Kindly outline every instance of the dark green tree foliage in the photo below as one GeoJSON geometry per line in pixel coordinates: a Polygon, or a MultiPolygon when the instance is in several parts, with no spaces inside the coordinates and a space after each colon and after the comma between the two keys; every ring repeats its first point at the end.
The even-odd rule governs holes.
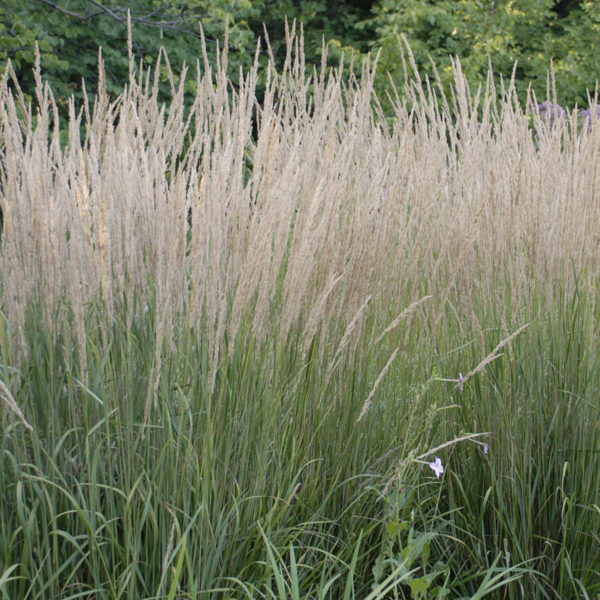
{"type": "Polygon", "coordinates": [[[72,94],[80,95],[82,77],[90,87],[96,78],[99,45],[102,49],[109,92],[118,93],[127,79],[128,69],[127,38],[127,11],[131,13],[133,51],[136,58],[149,65],[156,62],[160,46],[164,46],[173,65],[179,67],[183,61],[194,65],[201,47],[198,23],[202,23],[211,55],[214,60],[217,36],[223,39],[224,25],[228,19],[230,26],[230,57],[232,69],[245,64],[254,52],[256,40],[247,23],[247,19],[256,16],[258,3],[249,1],[227,2],[212,0],[189,0],[165,2],[161,0],[130,0],[126,2],[114,0],[4,0],[0,4],[0,61],[11,59],[21,83],[26,91],[31,92],[35,41],[39,46],[44,77],[51,82],[59,104],[72,94]]]}
{"type": "Polygon", "coordinates": [[[368,23],[376,31],[376,40],[372,45],[383,47],[380,63],[380,87],[385,86],[383,74],[388,71],[397,82],[403,79],[401,35],[404,35],[411,48],[420,72],[433,76],[433,71],[429,57],[436,63],[442,81],[446,85],[452,80],[451,55],[459,56],[463,70],[472,84],[476,85],[485,81],[490,61],[497,76],[502,75],[506,82],[510,78],[516,61],[516,86],[520,99],[524,102],[530,81],[539,100],[546,97],[548,71],[552,62],[556,76],[559,102],[572,107],[576,103],[580,106],[588,106],[587,89],[593,94],[600,71],[600,3],[596,1],[552,0],[402,0],[379,0],[368,23]]]}
{"type": "MultiPolygon", "coordinates": [[[[284,59],[286,19],[303,21],[306,33],[306,62],[319,62],[322,39],[341,38],[340,46],[353,45],[366,48],[368,28],[360,30],[353,26],[368,17],[372,2],[361,0],[328,2],[324,0],[284,0],[280,2],[265,0],[109,0],[1,0],[0,5],[0,67],[10,58],[24,90],[32,97],[34,88],[32,69],[34,62],[35,42],[39,46],[44,77],[50,81],[59,104],[65,104],[68,96],[81,96],[81,81],[84,77],[90,92],[97,75],[98,47],[102,47],[109,93],[119,93],[128,74],[127,35],[127,12],[131,14],[133,51],[137,59],[150,66],[156,62],[160,47],[164,47],[176,72],[184,61],[193,68],[201,53],[199,22],[208,43],[209,61],[215,61],[217,39],[223,42],[226,22],[229,30],[229,71],[235,76],[241,66],[245,71],[253,63],[258,39],[263,36],[263,22],[267,27],[276,58],[284,59]]],[[[263,41],[259,60],[266,62],[266,47],[263,41]]],[[[193,88],[194,78],[190,77],[187,85],[193,88]]]]}
{"type": "Polygon", "coordinates": [[[375,2],[370,0],[282,0],[278,2],[265,2],[265,9],[261,15],[262,21],[251,23],[255,32],[262,30],[262,22],[266,24],[271,39],[274,43],[275,50],[285,50],[285,17],[289,20],[295,19],[303,24],[307,57],[311,63],[319,57],[323,39],[327,43],[333,42],[335,47],[351,47],[357,50],[366,52],[369,48],[369,42],[373,40],[373,30],[365,25],[375,2]]]}
{"type": "MultiPolygon", "coordinates": [[[[263,36],[264,22],[277,62],[284,60],[286,18],[304,24],[306,63],[320,63],[322,39],[326,41],[331,64],[336,62],[343,50],[348,57],[352,48],[361,53],[382,48],[377,89],[382,95],[388,84],[387,71],[399,85],[404,80],[401,35],[410,43],[420,73],[432,75],[431,57],[437,65],[444,86],[452,81],[450,56],[459,56],[464,73],[474,86],[485,81],[490,59],[497,77],[510,78],[516,60],[516,83],[521,102],[525,99],[530,81],[540,102],[546,95],[548,70],[552,61],[556,75],[559,101],[562,105],[588,107],[588,89],[593,94],[600,70],[600,2],[579,0],[282,0],[22,0],[0,0],[0,67],[10,58],[25,92],[33,97],[34,84],[32,74],[35,42],[39,45],[44,77],[50,81],[60,107],[70,95],[81,96],[81,78],[85,78],[88,90],[93,93],[97,70],[98,46],[102,47],[109,92],[119,93],[128,75],[127,36],[127,10],[131,13],[134,55],[147,65],[155,65],[160,47],[164,46],[176,73],[183,61],[193,68],[201,51],[199,21],[206,36],[210,62],[215,60],[217,39],[223,41],[226,22],[229,28],[229,71],[235,81],[240,66],[245,70],[252,64],[258,39],[263,36]]],[[[266,48],[263,41],[259,61],[266,62],[266,48]]],[[[187,78],[188,91],[193,92],[194,77],[187,78]]],[[[169,89],[165,69],[162,76],[166,93],[169,89]]]]}

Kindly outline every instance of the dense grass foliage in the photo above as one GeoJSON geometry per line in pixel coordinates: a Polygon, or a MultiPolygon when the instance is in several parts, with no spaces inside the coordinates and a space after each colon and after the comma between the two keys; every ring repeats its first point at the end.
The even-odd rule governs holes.
{"type": "Polygon", "coordinates": [[[52,94],[37,72],[38,105],[27,106],[8,70],[0,83],[0,205],[4,216],[1,244],[0,394],[2,398],[0,529],[0,593],[6,598],[312,598],[353,599],[402,598],[596,598],[600,592],[600,377],[598,353],[598,246],[600,239],[600,126],[578,127],[577,113],[552,123],[530,105],[519,106],[512,83],[497,96],[490,76],[487,88],[472,95],[456,63],[454,93],[447,100],[414,75],[389,120],[380,113],[369,64],[346,84],[340,71],[306,70],[298,41],[290,38],[284,71],[271,68],[264,101],[255,101],[256,69],[242,75],[234,90],[226,75],[226,53],[214,73],[206,60],[192,109],[185,109],[181,86],[166,107],[159,104],[151,73],[135,72],[118,99],[102,93],[78,115],[72,105],[66,142],[52,94]]]}

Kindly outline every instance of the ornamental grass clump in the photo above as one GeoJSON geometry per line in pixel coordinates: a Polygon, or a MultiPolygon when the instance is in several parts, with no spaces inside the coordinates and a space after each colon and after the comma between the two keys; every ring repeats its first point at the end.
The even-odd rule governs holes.
{"type": "Polygon", "coordinates": [[[28,104],[9,65],[0,81],[0,207],[4,218],[0,249],[0,390],[2,398],[0,528],[0,593],[9,598],[285,598],[484,597],[508,598],[595,597],[600,591],[600,457],[598,253],[600,214],[599,128],[547,127],[541,111],[518,105],[513,80],[497,83],[491,72],[485,87],[472,92],[456,61],[454,89],[447,98],[439,81],[421,80],[409,51],[403,87],[390,90],[394,114],[385,114],[373,89],[376,60],[346,70],[305,65],[301,41],[291,31],[283,69],[254,67],[234,81],[226,77],[227,50],[211,66],[205,52],[193,74],[172,71],[163,54],[152,71],[131,59],[130,76],[118,98],[107,95],[101,54],[96,92],[60,108],[38,65],[36,99],[28,104]],[[185,79],[193,80],[194,99],[187,102],[185,79]]]}

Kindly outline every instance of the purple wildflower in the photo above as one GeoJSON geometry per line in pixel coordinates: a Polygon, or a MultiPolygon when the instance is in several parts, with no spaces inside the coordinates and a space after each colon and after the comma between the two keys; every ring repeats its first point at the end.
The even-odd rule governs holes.
{"type": "Polygon", "coordinates": [[[485,443],[483,444],[483,448],[484,454],[486,454],[487,455],[489,451],[489,447],[487,443],[485,443]]]}
{"type": "Polygon", "coordinates": [[[565,116],[565,112],[560,105],[545,101],[538,105],[538,109],[541,120],[549,126],[553,127],[556,122],[563,119],[565,116]]]}
{"type": "Polygon", "coordinates": [[[464,386],[464,378],[462,374],[463,373],[459,373],[459,389],[462,393],[464,386]]]}
{"type": "Polygon", "coordinates": [[[428,463],[429,467],[434,471],[437,478],[439,479],[442,473],[443,475],[444,471],[444,468],[440,458],[436,456],[434,462],[428,463]]]}
{"type": "Polygon", "coordinates": [[[592,122],[594,118],[600,118],[600,104],[583,111],[579,114],[581,125],[589,131],[590,131],[592,126],[592,122]]]}

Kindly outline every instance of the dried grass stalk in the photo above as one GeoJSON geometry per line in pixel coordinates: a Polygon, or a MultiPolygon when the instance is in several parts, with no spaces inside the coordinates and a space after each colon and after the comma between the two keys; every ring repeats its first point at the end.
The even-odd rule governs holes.
{"type": "MultiPolygon", "coordinates": [[[[76,113],[74,101],[69,108],[66,143],[61,143],[57,105],[38,72],[36,105],[28,106],[9,66],[0,79],[0,205],[5,220],[0,250],[1,302],[14,335],[15,357],[26,350],[24,327],[27,304],[40,301],[48,326],[72,336],[83,366],[86,362],[84,320],[87,305],[102,300],[109,315],[125,303],[127,324],[149,304],[157,316],[155,368],[160,371],[161,353],[173,345],[173,327],[183,316],[190,327],[202,327],[214,370],[243,325],[261,340],[274,335],[282,345],[297,331],[305,352],[316,334],[319,348],[347,349],[359,339],[351,334],[367,312],[382,324],[378,344],[429,299],[423,318],[434,337],[442,337],[449,312],[462,323],[477,323],[476,306],[511,305],[512,318],[502,326],[515,328],[517,319],[531,320],[555,301],[558,285],[566,297],[575,284],[594,302],[600,215],[600,169],[596,168],[600,137],[595,131],[578,133],[567,128],[537,135],[516,100],[510,83],[497,103],[492,80],[483,92],[472,95],[457,62],[454,66],[456,83],[450,99],[436,95],[428,83],[408,76],[389,119],[382,118],[373,89],[373,66],[366,64],[359,75],[347,78],[342,68],[308,70],[289,30],[287,63],[281,73],[270,64],[262,102],[257,100],[258,61],[233,87],[226,74],[227,51],[221,51],[217,68],[198,65],[195,98],[186,102],[183,71],[177,84],[172,72],[168,108],[161,102],[157,71],[141,71],[132,63],[130,80],[119,98],[107,96],[100,54],[99,92],[76,113]],[[73,308],[74,324],[53,317],[64,300],[73,308]],[[423,298],[404,310],[407,298],[423,298]]],[[[164,52],[157,62],[171,72],[164,52]]]]}

